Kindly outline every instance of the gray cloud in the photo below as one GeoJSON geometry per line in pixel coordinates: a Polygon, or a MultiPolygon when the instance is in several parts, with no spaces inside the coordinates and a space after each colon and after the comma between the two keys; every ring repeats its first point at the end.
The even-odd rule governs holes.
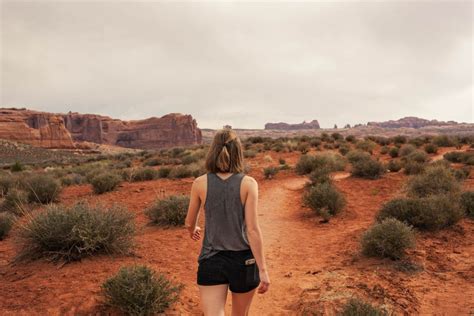
{"type": "Polygon", "coordinates": [[[44,1],[28,2],[3,0],[2,5],[1,106],[25,106],[40,110],[60,112],[73,111],[104,114],[123,119],[135,119],[175,112],[189,113],[196,117],[200,126],[216,128],[228,123],[236,127],[260,128],[268,121],[299,122],[316,118],[325,127],[377,120],[393,119],[409,115],[446,120],[473,122],[472,1],[263,2],[140,2],[44,1]]]}

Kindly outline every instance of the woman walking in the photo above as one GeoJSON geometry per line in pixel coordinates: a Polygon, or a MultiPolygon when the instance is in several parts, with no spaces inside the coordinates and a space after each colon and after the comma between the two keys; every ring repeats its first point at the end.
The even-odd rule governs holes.
{"type": "Polygon", "coordinates": [[[257,217],[258,191],[258,183],[251,177],[243,174],[243,156],[241,143],[235,132],[230,129],[223,129],[216,133],[206,159],[206,168],[208,173],[195,179],[191,191],[190,203],[186,220],[186,226],[193,240],[198,241],[201,237],[201,230],[196,223],[202,206],[205,214],[205,226],[203,242],[198,261],[197,283],[199,287],[202,308],[205,316],[223,316],[228,290],[232,291],[232,316],[239,316],[248,315],[249,308],[256,290],[262,294],[268,290],[270,282],[266,265],[262,243],[262,236],[257,217]]]}

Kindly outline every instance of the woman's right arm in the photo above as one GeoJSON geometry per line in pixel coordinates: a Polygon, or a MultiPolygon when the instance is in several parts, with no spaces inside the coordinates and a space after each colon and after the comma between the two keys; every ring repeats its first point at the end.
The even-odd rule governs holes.
{"type": "Polygon", "coordinates": [[[259,269],[261,282],[257,292],[262,294],[266,292],[270,284],[263,248],[262,235],[258,220],[257,207],[258,209],[258,184],[252,177],[246,177],[247,179],[248,191],[245,206],[245,220],[247,228],[247,235],[251,249],[257,263],[259,269]]]}

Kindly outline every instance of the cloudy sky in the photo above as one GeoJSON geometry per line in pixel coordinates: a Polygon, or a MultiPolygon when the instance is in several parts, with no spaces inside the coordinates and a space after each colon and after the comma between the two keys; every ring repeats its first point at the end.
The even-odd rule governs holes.
{"type": "Polygon", "coordinates": [[[225,124],[243,128],[263,128],[264,123],[282,121],[294,123],[317,118],[323,127],[395,119],[405,116],[416,116],[432,119],[473,122],[473,1],[402,1],[234,2],[80,1],[43,1],[1,0],[1,107],[26,107],[39,110],[58,112],[74,111],[103,114],[122,119],[136,119],[176,112],[193,114],[202,128],[218,128],[225,124]]]}

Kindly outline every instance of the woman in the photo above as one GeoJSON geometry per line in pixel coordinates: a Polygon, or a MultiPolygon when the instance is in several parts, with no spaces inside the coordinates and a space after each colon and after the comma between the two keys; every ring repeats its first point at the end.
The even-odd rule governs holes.
{"type": "Polygon", "coordinates": [[[205,228],[202,246],[198,261],[197,283],[199,287],[202,307],[205,316],[223,316],[228,288],[232,293],[232,316],[247,315],[253,296],[258,286],[258,293],[264,294],[268,289],[270,283],[262,243],[262,236],[258,222],[257,212],[258,192],[257,182],[251,177],[243,174],[243,157],[241,143],[235,132],[230,129],[223,129],[216,133],[206,159],[206,168],[208,173],[195,179],[191,191],[190,203],[186,220],[186,226],[192,239],[196,241],[200,240],[202,230],[197,225],[197,220],[202,206],[205,212],[205,228]]]}

